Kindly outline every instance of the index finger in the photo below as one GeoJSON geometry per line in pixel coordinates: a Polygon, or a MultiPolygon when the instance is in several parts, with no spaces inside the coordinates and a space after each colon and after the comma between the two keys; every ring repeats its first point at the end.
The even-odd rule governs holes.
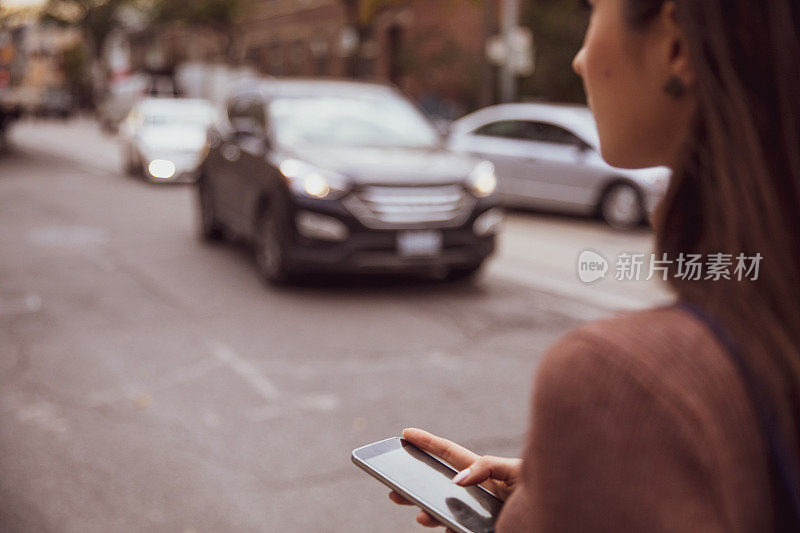
{"type": "Polygon", "coordinates": [[[403,430],[403,438],[423,450],[443,460],[451,465],[456,469],[461,470],[469,466],[477,460],[479,456],[473,452],[463,447],[448,440],[434,435],[424,430],[413,428],[403,430]]]}

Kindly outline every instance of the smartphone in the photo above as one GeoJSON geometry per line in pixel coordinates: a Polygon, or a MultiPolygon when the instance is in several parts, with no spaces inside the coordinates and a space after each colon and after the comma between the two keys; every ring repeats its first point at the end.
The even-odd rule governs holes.
{"type": "Polygon", "coordinates": [[[492,533],[503,502],[487,490],[479,486],[462,487],[451,482],[457,471],[442,461],[401,438],[394,437],[358,448],[351,453],[353,462],[368,473],[430,514],[440,522],[458,533],[492,533]]]}

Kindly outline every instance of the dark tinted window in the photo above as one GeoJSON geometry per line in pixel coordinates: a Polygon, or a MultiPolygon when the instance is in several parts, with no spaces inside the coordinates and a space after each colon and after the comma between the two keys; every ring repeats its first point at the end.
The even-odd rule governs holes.
{"type": "Polygon", "coordinates": [[[532,122],[525,122],[525,126],[523,136],[524,139],[538,142],[575,145],[579,143],[578,138],[571,133],[558,126],[545,123],[532,122]]]}
{"type": "Polygon", "coordinates": [[[523,121],[507,120],[487,124],[474,131],[474,135],[522,139],[524,138],[525,124],[523,121]]]}
{"type": "Polygon", "coordinates": [[[539,142],[574,145],[580,143],[579,139],[571,133],[557,126],[540,122],[512,120],[505,120],[487,124],[474,131],[475,135],[509,138],[519,140],[523,140],[539,142]]]}
{"type": "Polygon", "coordinates": [[[259,98],[253,97],[240,97],[232,101],[228,107],[228,117],[232,124],[239,122],[246,122],[254,126],[262,129],[266,127],[266,116],[265,105],[259,98]]]}

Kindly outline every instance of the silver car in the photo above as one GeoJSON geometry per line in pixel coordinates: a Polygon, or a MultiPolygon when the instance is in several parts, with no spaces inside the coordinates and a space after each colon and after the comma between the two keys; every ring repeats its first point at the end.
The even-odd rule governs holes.
{"type": "Polygon", "coordinates": [[[450,128],[447,147],[457,152],[467,153],[494,162],[500,196],[505,206],[534,208],[590,216],[598,214],[613,227],[624,229],[638,226],[655,207],[665,191],[670,175],[669,169],[662,167],[632,170],[612,167],[603,160],[598,149],[599,143],[596,125],[590,111],[586,107],[520,103],[487,107],[455,121],[450,128]]]}
{"type": "Polygon", "coordinates": [[[212,105],[204,100],[194,99],[148,98],[135,105],[121,125],[120,132],[123,159],[127,172],[155,182],[196,181],[198,175],[199,167],[207,149],[207,129],[216,117],[216,111],[212,105]]]}

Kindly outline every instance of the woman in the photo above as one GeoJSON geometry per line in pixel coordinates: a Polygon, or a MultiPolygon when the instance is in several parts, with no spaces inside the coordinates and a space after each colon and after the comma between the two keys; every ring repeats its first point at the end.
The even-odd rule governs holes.
{"type": "MultiPolygon", "coordinates": [[[[788,0],[591,0],[592,17],[585,41],[572,66],[582,79],[599,128],[603,157],[612,165],[623,167],[671,166],[675,175],[654,221],[658,250],[673,261],[669,278],[679,304],[590,324],[565,338],[547,353],[538,370],[532,400],[532,421],[522,460],[484,457],[420,430],[406,430],[405,438],[463,470],[453,480],[462,485],[482,483],[507,501],[498,522],[497,532],[642,531],[800,531],[798,426],[800,417],[800,92],[800,1],[788,0]],[[679,254],[717,254],[763,258],[758,275],[743,279],[681,279],[679,254]]],[[[423,525],[437,526],[432,517],[421,511],[416,519],[423,525]]],[[[390,494],[395,503],[405,503],[398,494],[390,494]]]]}

